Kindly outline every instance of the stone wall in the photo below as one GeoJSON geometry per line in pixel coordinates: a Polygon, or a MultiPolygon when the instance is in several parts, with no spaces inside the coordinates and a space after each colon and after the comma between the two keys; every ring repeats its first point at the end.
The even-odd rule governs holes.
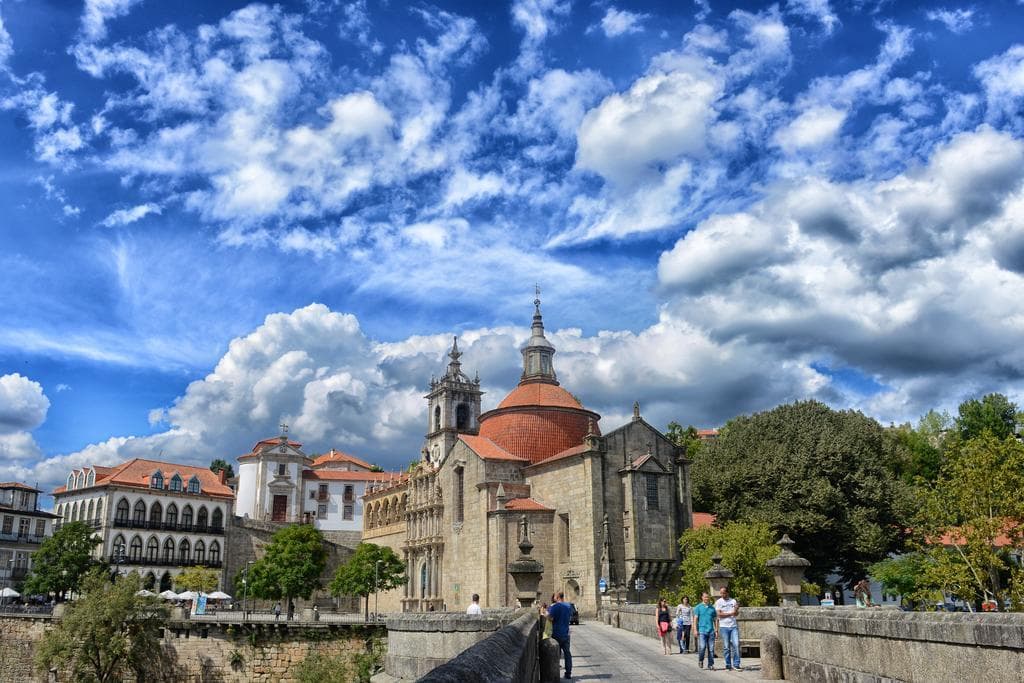
{"type": "Polygon", "coordinates": [[[464,651],[454,659],[438,667],[420,679],[420,683],[465,683],[471,681],[483,683],[534,683],[538,676],[539,621],[537,611],[528,610],[511,623],[464,651]]]}
{"type": "Polygon", "coordinates": [[[470,616],[460,612],[409,613],[389,615],[386,620],[388,635],[388,646],[385,658],[385,672],[393,679],[415,681],[511,623],[521,614],[511,609],[484,610],[483,616],[470,616]]]}
{"type": "MultiPolygon", "coordinates": [[[[283,624],[268,624],[255,630],[231,629],[215,624],[195,624],[187,622],[172,622],[165,635],[164,644],[176,666],[174,677],[177,681],[202,681],[288,683],[295,680],[294,675],[299,664],[310,652],[319,652],[327,656],[343,656],[349,659],[357,653],[365,651],[367,640],[372,637],[384,637],[384,630],[360,626],[310,626],[296,627],[283,624]]],[[[3,616],[0,620],[0,683],[22,683],[47,680],[34,670],[33,659],[37,645],[50,625],[50,619],[3,616]]]]}
{"type": "Polygon", "coordinates": [[[785,678],[794,681],[842,681],[846,683],[873,683],[883,680],[935,683],[978,681],[997,683],[1024,680],[1024,613],[923,613],[882,610],[833,609],[804,607],[781,609],[778,619],[779,636],[782,642],[785,678]]]}
{"type": "MultiPolygon", "coordinates": [[[[657,639],[659,638],[655,618],[656,604],[606,604],[601,607],[600,620],[607,624],[657,639]]],[[[760,642],[762,635],[774,635],[778,634],[777,618],[783,609],[776,607],[741,607],[738,617],[739,628],[742,641],[760,642]]],[[[721,653],[722,643],[720,638],[716,642],[716,652],[721,653]]],[[[693,643],[696,644],[696,635],[694,630],[693,643]]],[[[674,606],[670,606],[670,610],[674,615],[674,606]]]]}

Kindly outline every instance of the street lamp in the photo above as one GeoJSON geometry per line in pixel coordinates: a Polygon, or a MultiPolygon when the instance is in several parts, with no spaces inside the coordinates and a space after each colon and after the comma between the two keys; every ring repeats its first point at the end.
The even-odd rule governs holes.
{"type": "Polygon", "coordinates": [[[116,576],[120,576],[121,572],[121,565],[123,565],[126,560],[125,543],[120,543],[114,547],[114,554],[113,558],[114,562],[117,566],[115,569],[116,576]]]}
{"type": "Polygon", "coordinates": [[[375,610],[374,615],[376,621],[378,618],[378,591],[379,591],[378,574],[379,566],[382,562],[381,558],[375,561],[375,577],[374,584],[375,606],[375,610]]]}
{"type": "Polygon", "coordinates": [[[252,561],[247,561],[243,573],[243,621],[247,620],[247,579],[249,566],[255,563],[252,561]]]}

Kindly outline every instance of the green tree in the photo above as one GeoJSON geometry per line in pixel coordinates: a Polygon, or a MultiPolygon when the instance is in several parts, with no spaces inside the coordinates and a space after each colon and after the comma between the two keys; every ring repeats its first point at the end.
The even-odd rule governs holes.
{"type": "Polygon", "coordinates": [[[732,420],[721,430],[718,438],[703,445],[692,467],[693,488],[703,490],[708,510],[717,514],[719,522],[741,521],[766,523],[778,533],[786,532],[798,542],[797,552],[811,562],[807,578],[819,582],[836,570],[847,583],[863,577],[866,567],[902,549],[910,512],[909,487],[892,474],[891,452],[881,425],[857,411],[836,411],[815,400],[780,406],[769,411],[732,420]]]}
{"type": "Polygon", "coordinates": [[[173,680],[169,659],[160,642],[167,617],[166,610],[156,598],[135,595],[140,588],[140,578],[135,574],[119,577],[113,583],[103,569],[94,569],[81,580],[81,597],[69,605],[63,618],[45,633],[35,655],[36,667],[43,673],[54,667],[69,672],[71,680],[90,682],[121,681],[130,676],[137,680],[173,680]]]}
{"type": "Polygon", "coordinates": [[[65,524],[50,537],[45,539],[33,556],[32,570],[23,587],[23,592],[30,595],[41,594],[47,595],[54,594],[59,601],[65,599],[69,593],[78,590],[81,580],[90,569],[104,564],[94,559],[92,555],[94,549],[101,541],[90,526],[83,522],[71,522],[65,524]]]}
{"type": "Polygon", "coordinates": [[[913,608],[922,605],[929,606],[936,601],[942,601],[942,593],[929,583],[927,577],[932,570],[933,560],[926,554],[918,552],[911,552],[883,560],[869,567],[868,572],[870,576],[882,584],[882,593],[891,597],[901,596],[903,604],[913,608]]]}
{"type": "Polygon", "coordinates": [[[991,393],[979,399],[970,399],[960,404],[956,423],[960,439],[965,442],[980,435],[986,430],[990,431],[997,439],[1003,439],[1016,433],[1017,406],[1001,393],[991,393]]]}
{"type": "Polygon", "coordinates": [[[194,566],[183,571],[174,578],[174,585],[179,588],[197,592],[211,592],[217,587],[219,579],[219,572],[212,569],[200,566],[194,566]]]}
{"type": "Polygon", "coordinates": [[[777,605],[779,598],[773,576],[765,562],[778,554],[773,532],[767,524],[730,522],[721,527],[704,527],[685,531],[679,541],[683,557],[681,568],[682,578],[680,586],[675,591],[663,591],[663,596],[673,604],[678,604],[685,594],[695,606],[699,602],[701,593],[710,589],[703,575],[712,565],[712,558],[717,552],[722,555],[722,564],[734,572],[734,577],[729,583],[730,593],[744,606],[777,605]]]}
{"type": "MultiPolygon", "coordinates": [[[[292,607],[291,602],[294,597],[309,598],[313,591],[321,587],[320,579],[326,564],[326,552],[324,548],[322,534],[310,524],[296,524],[284,528],[276,532],[266,547],[264,556],[255,562],[248,570],[248,593],[251,597],[266,599],[286,599],[290,614],[292,607]]],[[[240,570],[234,581],[235,585],[241,585],[243,574],[240,570]]]]}
{"type": "Polygon", "coordinates": [[[215,473],[225,470],[225,478],[230,479],[234,477],[233,466],[225,460],[221,458],[217,458],[212,461],[210,465],[210,470],[215,473]]]}
{"type": "Polygon", "coordinates": [[[993,598],[1002,606],[1005,595],[1022,589],[1012,584],[1020,576],[1012,570],[1005,552],[1000,546],[1021,547],[1024,543],[1024,499],[1020,496],[1024,488],[1024,446],[1011,435],[999,440],[987,427],[981,435],[968,441],[949,455],[935,483],[921,491],[915,528],[918,546],[930,560],[925,577],[930,587],[950,593],[974,603],[993,598]],[[1011,583],[1008,587],[1003,584],[1008,576],[1011,583]]]}
{"type": "Polygon", "coordinates": [[[890,456],[887,460],[891,465],[892,471],[906,483],[913,483],[920,479],[929,482],[934,481],[942,464],[947,440],[946,435],[951,422],[948,415],[931,411],[921,418],[916,428],[908,423],[885,430],[890,442],[889,446],[890,456]]]}
{"type": "Polygon", "coordinates": [[[363,597],[365,601],[364,615],[368,616],[369,595],[374,592],[391,590],[406,583],[405,566],[399,557],[388,547],[364,542],[359,544],[350,560],[339,567],[330,585],[332,595],[357,595],[363,597]]]}

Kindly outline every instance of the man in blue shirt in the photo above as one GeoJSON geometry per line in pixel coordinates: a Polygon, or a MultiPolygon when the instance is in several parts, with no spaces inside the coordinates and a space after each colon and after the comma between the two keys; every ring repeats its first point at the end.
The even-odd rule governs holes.
{"type": "Polygon", "coordinates": [[[703,592],[701,603],[696,606],[693,611],[693,616],[698,634],[698,666],[703,669],[705,652],[707,656],[707,670],[714,670],[714,651],[718,617],[715,607],[710,604],[710,598],[708,592],[703,592]]]}
{"type": "Polygon", "coordinates": [[[572,607],[564,601],[564,595],[561,591],[555,597],[555,602],[548,609],[548,617],[552,623],[552,637],[559,645],[564,659],[565,679],[571,679],[572,659],[570,648],[570,641],[569,628],[572,612],[572,607]]]}

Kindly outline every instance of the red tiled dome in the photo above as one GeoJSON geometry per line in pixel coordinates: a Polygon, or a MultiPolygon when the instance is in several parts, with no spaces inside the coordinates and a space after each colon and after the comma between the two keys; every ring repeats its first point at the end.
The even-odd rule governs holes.
{"type": "Polygon", "coordinates": [[[581,444],[591,428],[591,420],[595,434],[600,434],[597,423],[601,416],[586,409],[568,392],[557,385],[546,383],[526,383],[517,387],[500,403],[498,408],[481,415],[479,436],[489,439],[510,453],[537,463],[565,450],[581,444]]]}

